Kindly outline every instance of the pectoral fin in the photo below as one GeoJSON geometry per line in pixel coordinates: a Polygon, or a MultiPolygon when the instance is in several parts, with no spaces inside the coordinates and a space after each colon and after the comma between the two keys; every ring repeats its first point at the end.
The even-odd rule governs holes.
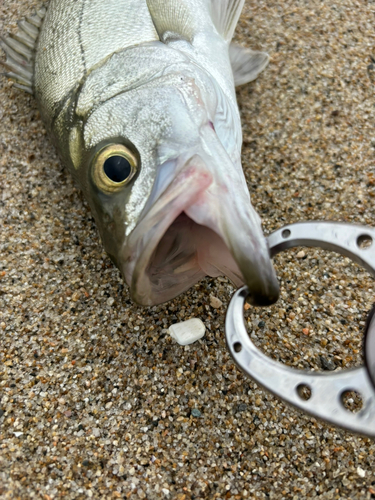
{"type": "Polygon", "coordinates": [[[254,51],[250,49],[239,46],[235,44],[231,43],[229,49],[230,60],[234,77],[235,86],[243,85],[256,79],[259,74],[267,65],[269,61],[269,57],[267,53],[259,51],[254,51]]]}
{"type": "Polygon", "coordinates": [[[198,20],[192,9],[191,3],[187,0],[147,0],[147,4],[155,27],[161,41],[165,43],[170,38],[184,39],[190,42],[192,42],[194,35],[197,31],[199,26],[198,20]]]}
{"type": "Polygon", "coordinates": [[[6,38],[1,38],[0,45],[7,57],[6,61],[0,60],[0,65],[4,67],[7,71],[4,75],[15,81],[15,87],[19,88],[33,95],[34,56],[35,48],[43,18],[47,9],[43,7],[33,16],[19,22],[19,32],[6,38]]]}

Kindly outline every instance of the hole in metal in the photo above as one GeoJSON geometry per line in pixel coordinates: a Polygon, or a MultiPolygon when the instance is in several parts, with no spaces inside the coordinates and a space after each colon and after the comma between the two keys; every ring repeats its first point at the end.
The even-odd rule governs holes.
{"type": "Polygon", "coordinates": [[[339,369],[359,367],[363,364],[363,332],[366,324],[367,314],[374,301],[374,282],[369,273],[347,258],[336,253],[317,248],[296,247],[282,252],[273,258],[280,285],[280,298],[276,304],[262,309],[250,307],[245,304],[244,311],[245,324],[251,341],[266,355],[275,360],[297,369],[329,373],[339,369]]]}
{"type": "Polygon", "coordinates": [[[363,400],[361,394],[356,391],[352,390],[346,390],[348,391],[344,391],[341,395],[341,401],[345,409],[353,413],[355,413],[361,410],[363,405],[363,400]]]}
{"type": "Polygon", "coordinates": [[[291,233],[292,232],[288,229],[286,229],[282,231],[282,237],[285,239],[290,237],[291,233]]]}
{"type": "Polygon", "coordinates": [[[242,349],[242,344],[239,342],[237,342],[233,344],[233,348],[236,353],[240,352],[242,349]]]}
{"type": "Polygon", "coordinates": [[[364,249],[371,247],[373,240],[371,236],[364,234],[362,235],[360,235],[357,239],[357,244],[359,248],[364,249]]]}
{"type": "Polygon", "coordinates": [[[299,384],[296,389],[297,393],[302,400],[307,401],[311,398],[312,392],[310,387],[306,384],[299,384]]]}

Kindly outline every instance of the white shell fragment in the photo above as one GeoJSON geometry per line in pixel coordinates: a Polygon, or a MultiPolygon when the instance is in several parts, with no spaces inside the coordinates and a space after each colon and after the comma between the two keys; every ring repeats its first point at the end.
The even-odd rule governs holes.
{"type": "Polygon", "coordinates": [[[357,473],[359,477],[364,478],[366,474],[366,471],[360,467],[357,468],[357,473]]]}
{"type": "Polygon", "coordinates": [[[180,345],[188,345],[193,343],[202,338],[205,334],[205,325],[200,319],[194,318],[189,320],[171,325],[169,328],[169,332],[172,338],[176,340],[180,345]]]}
{"type": "Polygon", "coordinates": [[[221,300],[218,298],[212,295],[210,295],[210,303],[211,307],[215,308],[216,309],[220,308],[223,304],[221,300]]]}

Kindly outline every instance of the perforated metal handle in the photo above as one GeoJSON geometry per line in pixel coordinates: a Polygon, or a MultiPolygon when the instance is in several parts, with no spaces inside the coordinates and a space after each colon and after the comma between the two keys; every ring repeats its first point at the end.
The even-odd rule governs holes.
{"type": "MultiPolygon", "coordinates": [[[[332,374],[308,372],[294,369],[270,359],[255,346],[249,337],[245,327],[243,315],[244,304],[249,291],[244,287],[235,293],[228,308],[225,325],[227,346],[236,364],[255,381],[285,401],[314,416],[351,431],[370,436],[375,438],[375,387],[372,382],[375,378],[375,319],[372,315],[367,328],[365,347],[366,366],[350,370],[345,370],[332,374]],[[344,394],[349,391],[356,391],[362,396],[362,409],[356,413],[352,413],[344,407],[342,400],[344,394]],[[310,396],[306,400],[302,389],[306,389],[310,396]],[[370,378],[371,366],[373,371],[370,378]]],[[[268,238],[270,252],[272,256],[288,248],[299,246],[318,247],[335,251],[349,257],[364,267],[375,277],[375,229],[361,226],[324,222],[310,222],[289,225],[271,234],[268,238]],[[362,246],[365,242],[369,246],[362,246]]]]}

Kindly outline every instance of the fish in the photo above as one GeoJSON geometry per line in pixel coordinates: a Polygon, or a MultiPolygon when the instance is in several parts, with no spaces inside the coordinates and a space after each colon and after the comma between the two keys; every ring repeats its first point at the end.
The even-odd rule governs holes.
{"type": "Polygon", "coordinates": [[[20,22],[18,33],[2,38],[0,44],[7,57],[1,63],[16,87],[35,96],[43,122],[52,137],[63,163],[73,176],[87,200],[95,219],[105,250],[121,273],[129,287],[132,299],[140,305],[151,306],[171,300],[207,276],[227,276],[236,287],[246,283],[249,291],[249,301],[256,306],[275,303],[279,293],[278,283],[258,214],[252,205],[241,162],[242,132],[235,87],[253,81],[269,62],[268,54],[234,44],[232,40],[245,0],[50,0],[49,4],[20,22]]]}

